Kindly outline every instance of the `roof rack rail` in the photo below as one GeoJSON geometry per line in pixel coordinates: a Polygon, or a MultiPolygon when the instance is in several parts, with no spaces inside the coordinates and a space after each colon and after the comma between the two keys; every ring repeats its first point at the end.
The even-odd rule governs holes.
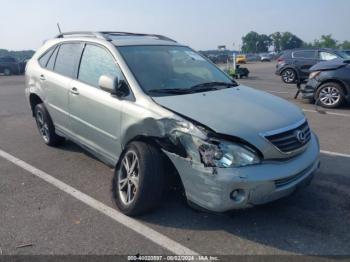
{"type": "Polygon", "coordinates": [[[106,40],[110,40],[104,36],[104,35],[99,32],[85,31],[73,31],[71,32],[65,32],[58,35],[55,37],[58,38],[71,37],[78,36],[93,37],[106,40]]]}
{"type": "Polygon", "coordinates": [[[55,37],[57,38],[72,37],[76,36],[93,37],[109,41],[113,41],[112,40],[109,36],[114,36],[112,35],[119,36],[131,36],[150,37],[157,38],[161,40],[169,41],[177,43],[176,42],[176,41],[172,39],[162,35],[154,34],[133,33],[128,32],[110,31],[95,32],[91,31],[74,31],[72,32],[65,32],[60,34],[55,37]]]}
{"type": "Polygon", "coordinates": [[[168,37],[162,35],[154,34],[135,33],[127,32],[109,31],[108,31],[104,31],[102,32],[98,32],[104,35],[107,35],[106,37],[108,37],[108,35],[112,35],[123,36],[135,36],[148,37],[152,37],[157,38],[161,40],[169,41],[177,43],[175,42],[178,42],[168,37]]]}

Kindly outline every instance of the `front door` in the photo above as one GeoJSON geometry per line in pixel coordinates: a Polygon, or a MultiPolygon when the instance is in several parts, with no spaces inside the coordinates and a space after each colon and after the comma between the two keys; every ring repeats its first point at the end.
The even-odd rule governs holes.
{"type": "Polygon", "coordinates": [[[122,74],[112,55],[108,50],[101,46],[91,44],[87,44],[84,49],[81,61],[77,79],[71,82],[69,96],[69,109],[72,131],[77,138],[83,143],[91,148],[98,153],[103,155],[108,160],[112,163],[116,162],[121,151],[120,137],[120,129],[123,101],[111,96],[111,94],[100,89],[98,85],[99,79],[102,75],[106,75],[123,79],[122,74]]]}

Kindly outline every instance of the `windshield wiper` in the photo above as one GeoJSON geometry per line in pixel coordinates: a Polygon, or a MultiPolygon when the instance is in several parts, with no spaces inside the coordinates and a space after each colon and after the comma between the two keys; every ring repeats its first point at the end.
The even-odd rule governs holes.
{"type": "Polygon", "coordinates": [[[195,85],[189,88],[183,89],[185,88],[172,88],[156,89],[152,89],[148,90],[149,93],[164,94],[187,94],[191,93],[208,91],[215,90],[219,90],[218,86],[224,86],[228,87],[233,86],[237,86],[237,84],[236,83],[222,82],[205,82],[207,83],[203,83],[196,85],[195,85]]]}
{"type": "Polygon", "coordinates": [[[235,86],[239,85],[236,83],[230,82],[232,83],[228,82],[206,82],[204,83],[198,84],[194,86],[193,85],[190,89],[196,88],[199,87],[205,87],[222,86],[227,86],[227,87],[231,86],[235,86]]]}
{"type": "Polygon", "coordinates": [[[195,85],[189,88],[188,90],[190,93],[193,92],[198,92],[214,90],[218,90],[220,88],[216,88],[220,86],[230,87],[234,86],[232,87],[238,86],[238,84],[231,82],[233,83],[227,82],[205,82],[207,83],[203,83],[195,85]]]}
{"type": "Polygon", "coordinates": [[[178,94],[183,94],[188,93],[189,90],[188,89],[174,88],[166,88],[162,89],[151,89],[146,92],[152,93],[165,94],[163,93],[178,94]]]}

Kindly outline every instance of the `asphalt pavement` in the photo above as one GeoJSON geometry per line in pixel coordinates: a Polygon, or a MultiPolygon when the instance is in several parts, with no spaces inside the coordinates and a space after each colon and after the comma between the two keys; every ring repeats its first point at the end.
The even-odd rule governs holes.
{"type": "Polygon", "coordinates": [[[212,255],[281,254],[334,255],[350,255],[350,106],[345,106],[339,109],[327,110],[326,114],[316,113],[314,106],[300,99],[294,101],[295,87],[286,85],[274,74],[274,63],[256,63],[246,65],[251,72],[250,78],[239,80],[242,85],[246,85],[269,92],[288,100],[303,108],[311,126],[320,138],[322,152],[321,156],[322,164],[310,186],[285,199],[269,204],[245,210],[237,210],[221,214],[199,212],[191,209],[177,193],[165,196],[159,209],[136,219],[124,218],[116,209],[111,197],[111,180],[114,173],[111,169],[71,142],[67,142],[59,148],[52,148],[45,146],[40,137],[24,96],[24,76],[0,77],[0,151],[10,155],[11,157],[0,156],[0,251],[4,254],[119,254],[123,255],[146,254],[173,254],[181,251],[212,255]]]}

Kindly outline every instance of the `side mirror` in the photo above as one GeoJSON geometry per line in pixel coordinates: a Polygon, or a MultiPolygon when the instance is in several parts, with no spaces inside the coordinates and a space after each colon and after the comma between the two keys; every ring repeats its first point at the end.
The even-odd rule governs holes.
{"type": "Polygon", "coordinates": [[[128,95],[129,95],[129,90],[128,86],[124,80],[118,80],[118,78],[117,77],[113,77],[115,78],[106,75],[102,75],[99,80],[99,87],[103,90],[110,93],[112,95],[119,97],[124,97],[128,95]]]}
{"type": "Polygon", "coordinates": [[[99,80],[98,84],[101,89],[112,94],[115,94],[118,82],[118,78],[116,77],[114,78],[106,75],[102,75],[99,79],[99,80]]]}

